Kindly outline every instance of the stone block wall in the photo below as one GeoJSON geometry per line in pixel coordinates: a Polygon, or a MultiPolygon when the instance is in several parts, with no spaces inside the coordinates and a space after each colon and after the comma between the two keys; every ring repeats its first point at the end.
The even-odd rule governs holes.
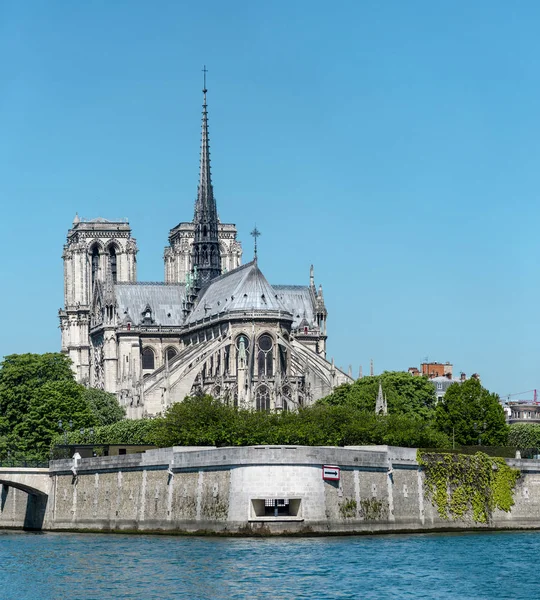
{"type": "MultiPolygon", "coordinates": [[[[423,474],[416,462],[414,449],[373,448],[273,447],[238,448],[179,448],[150,451],[143,454],[82,459],[75,467],[76,475],[71,472],[73,460],[57,461],[51,464],[51,490],[44,506],[36,497],[10,487],[3,488],[0,506],[0,527],[23,527],[39,521],[35,516],[41,512],[44,530],[154,531],[257,534],[301,533],[365,533],[381,531],[420,531],[489,527],[473,522],[470,515],[458,521],[442,520],[423,490],[423,474]],[[273,510],[265,510],[265,501],[289,500],[289,514],[274,514],[273,510]],[[342,474],[339,481],[322,480],[322,466],[326,465],[339,465],[342,474]]],[[[509,461],[523,472],[514,492],[515,505],[509,514],[496,510],[489,528],[540,528],[540,465],[535,461],[509,461]]]]}

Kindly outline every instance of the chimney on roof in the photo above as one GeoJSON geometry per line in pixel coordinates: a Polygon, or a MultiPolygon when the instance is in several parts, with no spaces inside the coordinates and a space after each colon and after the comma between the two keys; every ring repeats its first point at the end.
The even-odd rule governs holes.
{"type": "Polygon", "coordinates": [[[462,382],[466,381],[466,374],[463,372],[461,372],[460,377],[460,382],[462,382]]]}

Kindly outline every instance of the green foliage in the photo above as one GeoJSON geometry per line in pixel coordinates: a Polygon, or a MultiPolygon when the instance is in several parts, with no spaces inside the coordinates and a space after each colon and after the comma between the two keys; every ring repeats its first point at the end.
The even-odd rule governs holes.
{"type": "Polygon", "coordinates": [[[83,387],[72,381],[52,381],[43,384],[31,398],[28,414],[24,420],[15,426],[12,433],[13,446],[16,446],[17,451],[27,457],[46,458],[49,452],[53,438],[57,435],[59,428],[58,424],[61,419],[65,427],[71,419],[74,428],[91,427],[95,421],[93,414],[83,397],[83,387]]]}
{"type": "Polygon", "coordinates": [[[47,458],[52,440],[61,432],[58,423],[61,419],[65,426],[71,421],[74,428],[87,427],[95,424],[95,418],[83,395],[84,388],[74,381],[70,360],[65,355],[58,353],[49,353],[41,355],[35,354],[12,355],[5,357],[0,366],[0,453],[0,457],[5,458],[9,451],[12,457],[23,456],[28,459],[43,459],[47,458]]]}
{"type": "Polygon", "coordinates": [[[405,415],[428,419],[432,417],[435,409],[436,401],[435,387],[427,378],[415,376],[405,372],[392,372],[386,371],[381,376],[365,377],[352,383],[340,386],[330,395],[319,401],[319,403],[336,406],[352,406],[361,411],[374,412],[379,384],[380,382],[384,393],[387,397],[389,414],[405,415]]]}
{"type": "Polygon", "coordinates": [[[480,385],[480,381],[476,379],[470,379],[462,383],[456,383],[450,386],[446,392],[443,400],[436,407],[436,422],[439,429],[450,437],[455,436],[455,443],[459,445],[473,445],[478,444],[480,440],[483,445],[505,445],[507,441],[508,429],[503,409],[496,394],[491,393],[480,385]]]}
{"type": "Polygon", "coordinates": [[[360,500],[360,513],[362,517],[366,520],[378,520],[387,517],[388,510],[387,506],[382,501],[375,498],[365,498],[360,500]]]}
{"type": "Polygon", "coordinates": [[[102,426],[115,423],[125,418],[125,412],[124,408],[120,406],[115,395],[95,388],[84,388],[83,394],[85,401],[89,404],[97,424],[102,426]]]}
{"type": "Polygon", "coordinates": [[[320,445],[347,445],[380,444],[445,448],[449,446],[449,439],[438,431],[428,422],[413,416],[401,415],[378,416],[371,412],[365,412],[352,405],[329,405],[323,403],[301,409],[297,412],[269,413],[234,408],[208,396],[186,398],[184,402],[172,405],[157,428],[155,438],[157,444],[163,447],[175,445],[248,445],[271,444],[320,445]]]}
{"type": "MultiPolygon", "coordinates": [[[[95,427],[93,436],[87,428],[82,434],[78,431],[74,431],[68,434],[67,438],[69,444],[130,444],[151,445],[155,444],[155,435],[157,430],[161,425],[161,419],[144,419],[134,420],[126,419],[109,425],[95,427]]],[[[58,436],[54,442],[58,444],[63,443],[63,436],[58,436]]]]}
{"type": "Polygon", "coordinates": [[[519,449],[534,448],[540,448],[540,424],[526,423],[517,423],[509,426],[508,441],[508,445],[519,449]]]}
{"type": "Polygon", "coordinates": [[[10,426],[23,421],[29,409],[31,400],[40,387],[46,383],[69,381],[73,381],[73,374],[71,370],[70,361],[65,355],[58,353],[49,353],[45,354],[27,354],[6,356],[0,365],[0,413],[10,426]]]}
{"type": "Polygon", "coordinates": [[[489,524],[494,508],[508,512],[514,504],[513,491],[520,474],[519,470],[509,467],[502,458],[492,458],[481,452],[471,455],[439,453],[424,453],[418,450],[417,461],[423,468],[425,475],[424,487],[427,495],[432,501],[442,519],[463,520],[467,514],[472,513],[472,519],[478,523],[489,524]]]}
{"type": "Polygon", "coordinates": [[[357,504],[356,499],[347,499],[342,503],[340,504],[339,509],[340,513],[343,518],[351,518],[356,516],[357,504]]]}

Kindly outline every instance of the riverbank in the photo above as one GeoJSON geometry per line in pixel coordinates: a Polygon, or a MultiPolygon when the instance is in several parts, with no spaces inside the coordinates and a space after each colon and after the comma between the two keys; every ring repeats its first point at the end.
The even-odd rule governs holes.
{"type": "MultiPolygon", "coordinates": [[[[426,532],[459,530],[540,529],[540,469],[538,461],[506,461],[522,472],[512,493],[514,504],[509,512],[494,508],[485,523],[477,523],[469,510],[458,519],[444,519],[426,492],[424,468],[416,462],[416,449],[389,447],[353,447],[254,446],[223,448],[169,448],[122,456],[53,461],[48,472],[47,485],[34,499],[23,490],[3,485],[0,527],[23,527],[53,531],[109,532],[236,536],[312,536],[426,532]]],[[[29,486],[29,474],[23,481],[29,486]]]]}

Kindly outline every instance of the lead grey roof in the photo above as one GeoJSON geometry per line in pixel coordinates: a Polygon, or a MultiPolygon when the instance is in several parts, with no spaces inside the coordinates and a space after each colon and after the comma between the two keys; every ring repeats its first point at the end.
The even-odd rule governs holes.
{"type": "Polygon", "coordinates": [[[121,322],[127,314],[132,318],[134,324],[139,324],[142,319],[142,313],[148,303],[152,310],[152,317],[157,325],[177,326],[183,324],[182,302],[185,297],[185,284],[141,283],[130,284],[124,283],[118,283],[114,287],[117,304],[117,312],[121,322]]]}
{"type": "Polygon", "coordinates": [[[250,311],[275,312],[286,314],[289,312],[260,270],[256,262],[252,261],[212,280],[201,292],[198,303],[186,320],[186,324],[194,323],[204,318],[213,317],[220,313],[250,311]]]}
{"type": "Polygon", "coordinates": [[[312,295],[309,286],[291,285],[272,285],[279,299],[290,313],[293,315],[293,328],[297,328],[305,317],[307,321],[311,324],[315,322],[315,313],[312,295]]]}

